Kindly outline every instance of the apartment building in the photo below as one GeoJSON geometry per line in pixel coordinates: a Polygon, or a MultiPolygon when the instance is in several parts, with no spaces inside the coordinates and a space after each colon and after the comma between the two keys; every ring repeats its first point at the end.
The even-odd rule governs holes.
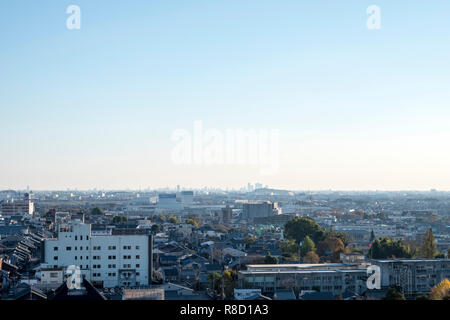
{"type": "Polygon", "coordinates": [[[381,286],[385,288],[396,286],[401,287],[404,294],[417,295],[429,293],[431,288],[446,278],[450,280],[450,259],[398,259],[396,260],[371,260],[371,263],[380,267],[381,275],[381,286]]]}
{"type": "Polygon", "coordinates": [[[278,215],[281,214],[281,210],[282,209],[278,208],[278,204],[268,201],[252,201],[243,204],[243,213],[242,217],[248,221],[253,222],[255,218],[264,217],[270,217],[274,215],[278,215]]]}
{"type": "Polygon", "coordinates": [[[367,267],[364,263],[360,264],[352,264],[337,263],[333,264],[291,264],[269,265],[248,265],[246,271],[239,271],[239,282],[242,289],[245,285],[255,289],[261,289],[263,293],[270,294],[282,289],[292,289],[297,292],[315,290],[323,292],[330,292],[335,295],[347,291],[361,293],[366,290],[367,271],[367,267]]]}
{"type": "Polygon", "coordinates": [[[66,268],[73,265],[79,267],[83,276],[97,286],[106,288],[143,286],[151,284],[152,264],[152,235],[137,234],[136,230],[110,230],[100,233],[93,233],[90,224],[85,224],[80,221],[73,221],[58,226],[58,234],[56,239],[46,239],[43,248],[43,254],[44,268],[66,268]]]}
{"type": "Polygon", "coordinates": [[[22,199],[18,199],[4,200],[1,203],[1,212],[3,216],[13,216],[34,215],[34,204],[31,200],[30,194],[26,193],[22,199]]]}

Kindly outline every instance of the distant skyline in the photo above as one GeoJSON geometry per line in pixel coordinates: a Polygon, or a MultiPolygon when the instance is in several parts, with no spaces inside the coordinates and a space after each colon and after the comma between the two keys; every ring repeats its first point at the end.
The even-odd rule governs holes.
{"type": "Polygon", "coordinates": [[[421,1],[250,0],[134,1],[45,1],[3,0],[0,6],[0,189],[64,190],[68,188],[114,190],[187,186],[198,189],[207,186],[237,189],[251,182],[289,190],[450,190],[450,129],[450,41],[449,0],[421,1]],[[176,165],[171,158],[176,143],[171,139],[176,130],[193,131],[195,121],[201,121],[206,129],[224,132],[228,129],[278,130],[279,134],[278,171],[269,175],[262,175],[258,165],[176,165]],[[81,8],[81,30],[68,30],[66,8],[74,3],[81,8]],[[381,30],[368,30],[366,9],[374,3],[381,8],[381,30]]]}

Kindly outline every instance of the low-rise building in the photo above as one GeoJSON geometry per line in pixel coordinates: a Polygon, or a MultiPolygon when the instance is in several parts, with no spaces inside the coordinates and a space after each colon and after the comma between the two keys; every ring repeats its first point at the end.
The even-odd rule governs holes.
{"type": "Polygon", "coordinates": [[[248,286],[257,289],[261,289],[263,293],[269,294],[274,293],[278,290],[288,289],[292,289],[296,291],[315,290],[323,292],[330,292],[336,295],[345,291],[350,291],[360,293],[366,291],[367,268],[367,264],[350,264],[336,263],[334,264],[290,264],[268,265],[248,265],[246,271],[239,271],[239,280],[241,287],[248,286]]]}
{"type": "Polygon", "coordinates": [[[393,260],[371,260],[371,263],[380,267],[381,277],[381,286],[385,288],[397,286],[401,288],[404,294],[416,295],[429,293],[431,288],[446,278],[450,280],[450,259],[397,259],[393,260]]]}

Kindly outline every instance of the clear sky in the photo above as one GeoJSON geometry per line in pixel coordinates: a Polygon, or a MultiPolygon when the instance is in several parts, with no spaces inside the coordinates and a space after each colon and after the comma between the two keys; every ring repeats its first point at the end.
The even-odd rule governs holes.
{"type": "Polygon", "coordinates": [[[0,189],[23,189],[28,185],[33,189],[99,188],[112,189],[175,186],[198,186],[237,187],[250,182],[259,182],[275,187],[291,189],[389,190],[404,189],[426,190],[432,188],[450,191],[450,107],[450,0],[378,0],[128,0],[70,0],[1,0],[0,8],[0,189]],[[205,129],[279,130],[279,171],[270,175],[261,175],[259,165],[176,165],[171,158],[176,143],[171,139],[174,131],[180,129],[193,131],[194,121],[201,121],[205,129]],[[66,8],[73,4],[81,7],[81,30],[68,30],[66,8]],[[366,8],[374,4],[381,8],[381,30],[368,30],[366,8]]]}

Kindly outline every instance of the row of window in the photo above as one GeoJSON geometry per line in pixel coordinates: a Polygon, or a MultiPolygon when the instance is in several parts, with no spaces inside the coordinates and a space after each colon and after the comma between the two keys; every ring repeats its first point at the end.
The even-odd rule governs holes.
{"type": "MultiPolygon", "coordinates": [[[[124,255],[123,258],[124,260],[128,260],[132,259],[132,256],[130,255],[124,255]]],[[[112,256],[108,256],[108,260],[116,260],[116,256],[114,255],[110,255],[112,256]]],[[[101,256],[93,256],[93,259],[96,260],[101,260],[101,256]]],[[[141,257],[140,255],[136,255],[135,258],[135,259],[139,260],[141,257]]]]}
{"type": "MultiPolygon", "coordinates": [[[[66,246],[66,251],[71,251],[72,249],[72,247],[68,246],[67,248],[66,246]]],[[[54,247],[54,251],[59,251],[59,247],[54,247]]],[[[74,248],[75,251],[78,251],[78,247],[76,245],[74,248]]],[[[83,251],[83,246],[80,246],[80,251],[83,251]]],[[[89,250],[89,248],[90,247],[86,246],[86,250],[89,250]]]]}
{"type": "MultiPolygon", "coordinates": [[[[107,273],[108,277],[113,277],[117,275],[115,272],[110,272],[112,273],[107,273]]],[[[101,273],[93,273],[93,275],[92,273],[93,277],[101,277],[101,273]]],[[[140,276],[140,273],[138,272],[136,272],[136,276],[140,276]]]]}
{"type": "MultiPolygon", "coordinates": [[[[83,239],[83,237],[81,234],[79,237],[80,241],[84,240],[83,239]]],[[[89,240],[89,236],[85,236],[85,240],[89,240]]],[[[78,236],[75,236],[75,240],[78,240],[78,236]]]]}
{"type": "MultiPolygon", "coordinates": [[[[80,267],[81,270],[89,270],[89,266],[87,265],[84,267],[82,264],[80,267]]],[[[123,268],[131,269],[131,264],[123,264],[123,268]]],[[[101,265],[92,265],[92,268],[95,269],[100,269],[102,268],[101,265]]],[[[108,267],[110,269],[114,269],[116,268],[116,264],[109,264],[108,267]]],[[[140,268],[140,264],[136,264],[136,268],[140,268]]],[[[54,268],[56,268],[59,266],[55,265],[54,268]]],[[[136,274],[139,275],[139,273],[136,274]]],[[[56,258],[55,260],[57,260],[56,258]]]]}
{"type": "MultiPolygon", "coordinates": [[[[101,250],[101,246],[93,246],[92,250],[97,251],[101,250]]],[[[116,246],[110,246],[109,245],[108,250],[116,250],[116,246]]],[[[124,246],[123,249],[126,250],[131,250],[131,246],[124,246]]],[[[72,249],[72,247],[71,246],[67,246],[66,249],[66,251],[71,251],[72,249]]],[[[59,247],[54,247],[54,251],[58,251],[59,249],[59,247]]],[[[140,246],[136,246],[136,250],[140,250],[140,246]]],[[[74,248],[77,252],[78,248],[79,247],[75,246],[74,248]]],[[[80,251],[84,250],[83,249],[82,245],[80,248],[80,251]]],[[[89,248],[90,247],[86,246],[86,250],[89,250],[89,248]]]]}
{"type": "MultiPolygon", "coordinates": [[[[123,246],[123,250],[131,250],[132,248],[132,246],[123,246]]],[[[116,246],[108,246],[108,250],[115,250],[117,249],[116,246]]],[[[94,245],[93,250],[101,250],[101,246],[95,246],[94,245]]],[[[139,250],[140,248],[140,246],[135,246],[136,250],[139,250]]]]}
{"type": "MultiPolygon", "coordinates": [[[[131,255],[126,255],[128,256],[123,256],[124,261],[125,260],[129,260],[131,259],[131,255]]],[[[83,256],[75,256],[75,260],[83,260],[83,256]]],[[[93,256],[93,260],[101,260],[101,256],[93,256]]],[[[108,256],[108,260],[116,260],[116,256],[108,256]]],[[[54,261],[58,261],[58,256],[54,256],[54,261]]],[[[136,259],[138,260],[140,259],[140,255],[136,255],[136,259]]],[[[85,260],[89,260],[89,256],[86,256],[85,260]]]]}

